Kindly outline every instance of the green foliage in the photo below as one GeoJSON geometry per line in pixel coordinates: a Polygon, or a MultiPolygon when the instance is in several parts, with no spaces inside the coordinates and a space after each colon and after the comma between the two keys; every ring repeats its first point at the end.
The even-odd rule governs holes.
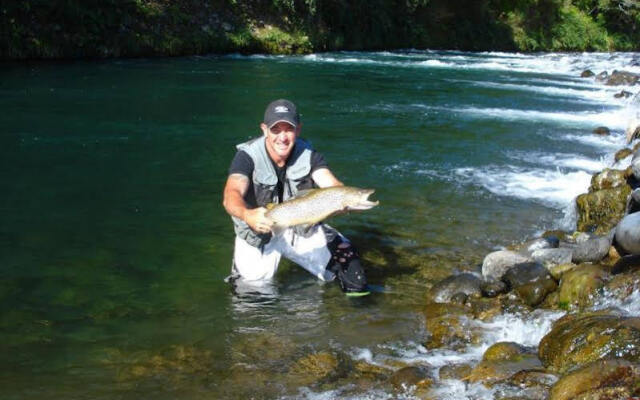
{"type": "Polygon", "coordinates": [[[148,56],[222,52],[261,52],[295,54],[313,51],[404,48],[438,48],[472,50],[567,51],[600,50],[640,50],[640,2],[635,0],[328,0],[23,0],[0,4],[0,58],[5,59],[148,56]]]}

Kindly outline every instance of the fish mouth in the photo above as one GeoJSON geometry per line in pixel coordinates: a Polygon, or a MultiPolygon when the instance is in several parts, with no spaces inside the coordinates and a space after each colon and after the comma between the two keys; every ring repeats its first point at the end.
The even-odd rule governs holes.
{"type": "Polygon", "coordinates": [[[372,201],[368,199],[375,191],[374,189],[362,189],[360,195],[361,196],[357,204],[350,206],[349,209],[354,210],[367,210],[379,205],[379,201],[372,201]]]}

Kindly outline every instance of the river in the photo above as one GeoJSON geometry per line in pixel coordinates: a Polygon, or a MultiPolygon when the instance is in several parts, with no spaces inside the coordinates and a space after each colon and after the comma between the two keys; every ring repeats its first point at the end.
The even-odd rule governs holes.
{"type": "MultiPolygon", "coordinates": [[[[574,229],[573,198],[587,190],[592,174],[613,164],[613,153],[625,145],[624,130],[633,111],[629,99],[613,97],[620,90],[579,76],[584,69],[640,71],[638,54],[534,54],[407,51],[366,53],[352,52],[289,56],[213,56],[184,58],[9,64],[0,66],[0,141],[2,193],[0,200],[0,383],[3,399],[77,399],[360,398],[383,399],[399,396],[384,383],[362,385],[342,379],[320,384],[291,379],[292,365],[307,355],[320,352],[340,352],[375,365],[395,366],[424,361],[436,366],[459,360],[477,360],[491,341],[507,339],[534,346],[560,314],[502,315],[487,326],[486,342],[470,349],[429,352],[421,344],[426,334],[420,311],[430,284],[456,271],[475,271],[486,253],[557,228],[574,229]],[[382,292],[358,299],[344,297],[335,283],[322,284],[298,267],[284,262],[269,293],[236,296],[224,281],[230,270],[233,236],[231,222],[221,205],[223,187],[235,145],[257,135],[266,103],[282,97],[295,101],[302,115],[302,133],[326,158],[333,172],[348,185],[375,188],[380,206],[365,212],[336,217],[330,223],[354,241],[363,256],[369,279],[382,292]],[[608,126],[612,134],[603,137],[591,133],[595,127],[608,126]]],[[[435,382],[437,398],[492,398],[492,390],[455,381],[435,382]]]]}

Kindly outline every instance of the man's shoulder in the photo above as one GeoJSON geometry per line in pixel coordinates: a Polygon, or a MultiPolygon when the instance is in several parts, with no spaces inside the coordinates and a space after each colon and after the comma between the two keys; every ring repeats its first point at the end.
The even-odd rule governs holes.
{"type": "Polygon", "coordinates": [[[241,174],[250,177],[252,173],[254,168],[254,164],[253,160],[245,150],[239,150],[235,155],[231,163],[229,170],[229,175],[236,174],[241,174]]]}

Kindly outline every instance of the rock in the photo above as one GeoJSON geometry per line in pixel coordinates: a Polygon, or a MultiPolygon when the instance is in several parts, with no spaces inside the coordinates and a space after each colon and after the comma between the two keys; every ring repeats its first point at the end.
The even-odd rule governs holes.
{"type": "Polygon", "coordinates": [[[567,272],[576,268],[577,266],[576,264],[570,263],[565,263],[567,264],[552,265],[554,266],[547,267],[547,268],[554,279],[559,280],[560,280],[563,275],[567,272]]]}
{"type": "Polygon", "coordinates": [[[548,294],[556,290],[557,284],[548,271],[542,264],[536,262],[519,264],[511,268],[504,274],[503,279],[509,287],[513,288],[514,292],[529,306],[534,307],[540,304],[548,294]]]}
{"type": "Polygon", "coordinates": [[[605,136],[610,134],[610,132],[609,128],[602,126],[595,128],[593,131],[594,134],[605,136]]]}
{"type": "Polygon", "coordinates": [[[640,365],[623,360],[599,360],[585,366],[562,377],[551,389],[549,400],[556,400],[589,399],[593,400],[618,399],[629,399],[640,394],[640,365]]]}
{"type": "Polygon", "coordinates": [[[406,389],[412,386],[415,386],[421,388],[429,388],[433,383],[433,379],[431,379],[428,366],[409,366],[400,369],[393,374],[390,379],[390,383],[397,389],[406,389]]]}
{"type": "Polygon", "coordinates": [[[578,212],[578,218],[577,227],[579,231],[585,232],[589,231],[599,234],[603,234],[609,232],[622,218],[626,208],[627,198],[631,191],[631,187],[627,185],[619,187],[601,190],[590,193],[579,195],[576,200],[578,212]]]}
{"type": "Polygon", "coordinates": [[[615,153],[614,160],[617,162],[624,159],[633,154],[633,152],[632,150],[628,148],[625,148],[620,150],[615,153]]]}
{"type": "MultiPolygon", "coordinates": [[[[568,234],[567,232],[560,230],[552,230],[548,231],[545,231],[542,235],[542,237],[551,241],[556,241],[565,240],[568,234]]],[[[554,247],[558,247],[557,245],[555,246],[551,246],[554,247]]]]}
{"type": "Polygon", "coordinates": [[[607,293],[607,299],[612,298],[623,301],[633,294],[637,290],[638,284],[640,281],[640,256],[630,256],[633,257],[638,257],[638,262],[634,269],[615,275],[604,287],[605,293],[607,293]]]}
{"type": "Polygon", "coordinates": [[[614,94],[614,98],[628,98],[633,95],[633,93],[623,90],[621,92],[614,94]]]}
{"type": "Polygon", "coordinates": [[[637,139],[640,138],[640,125],[636,124],[632,124],[634,125],[629,125],[625,132],[626,134],[627,144],[631,143],[632,141],[637,139]]]}
{"type": "Polygon", "coordinates": [[[305,356],[296,361],[289,369],[290,378],[295,381],[297,385],[309,385],[321,380],[338,379],[347,376],[353,368],[353,362],[346,354],[342,353],[334,354],[324,351],[305,356]]]}
{"type": "Polygon", "coordinates": [[[538,387],[551,388],[558,380],[559,377],[542,369],[532,369],[530,370],[524,370],[517,373],[510,378],[508,382],[512,385],[522,388],[526,388],[538,386],[538,387]]]}
{"type": "Polygon", "coordinates": [[[640,150],[635,150],[635,152],[631,162],[631,166],[633,174],[634,177],[638,180],[640,180],[640,150]]]}
{"type": "Polygon", "coordinates": [[[535,239],[525,243],[523,246],[528,253],[532,253],[537,250],[544,249],[551,249],[559,247],[559,239],[554,236],[549,236],[547,237],[543,237],[535,239]]]}
{"type": "Polygon", "coordinates": [[[480,382],[487,386],[491,386],[496,383],[506,380],[522,370],[533,369],[541,367],[541,362],[535,355],[525,354],[509,360],[491,361],[484,360],[474,367],[468,378],[468,382],[480,382]]]}
{"type": "Polygon", "coordinates": [[[548,268],[552,265],[565,264],[570,263],[572,259],[573,255],[573,250],[569,248],[550,248],[548,249],[541,249],[537,250],[532,253],[532,258],[537,262],[544,264],[548,268]]]}
{"type": "Polygon", "coordinates": [[[626,208],[626,214],[630,214],[635,213],[640,211],[640,188],[638,188],[633,190],[630,196],[629,196],[626,208]]]}
{"type": "Polygon", "coordinates": [[[624,170],[620,170],[612,169],[607,168],[592,177],[590,186],[589,191],[592,192],[598,191],[604,189],[614,188],[622,186],[627,184],[624,170]]]}
{"type": "Polygon", "coordinates": [[[430,303],[424,308],[424,313],[428,338],[424,345],[429,349],[438,348],[445,346],[456,348],[463,347],[471,343],[477,343],[480,339],[480,332],[469,324],[468,316],[470,316],[472,311],[468,308],[463,306],[447,303],[430,303]]]}
{"type": "Polygon", "coordinates": [[[568,309],[577,307],[582,308],[591,305],[599,289],[603,287],[609,275],[603,268],[597,265],[582,265],[563,274],[558,293],[558,306],[564,309],[568,309]]]}
{"type": "Polygon", "coordinates": [[[617,244],[627,253],[636,255],[640,253],[640,212],[636,212],[625,216],[618,224],[615,231],[615,239],[617,244]]]}
{"type": "Polygon", "coordinates": [[[498,294],[506,293],[508,289],[506,284],[500,280],[486,280],[481,283],[481,289],[483,296],[491,298],[500,295],[498,294]]]}
{"type": "Polygon", "coordinates": [[[620,71],[614,70],[610,76],[606,80],[605,84],[609,86],[628,85],[634,85],[640,79],[640,75],[625,71],[620,71]]]}
{"type": "Polygon", "coordinates": [[[598,236],[596,235],[585,235],[578,239],[573,247],[571,262],[578,264],[584,262],[598,262],[608,255],[611,246],[613,235],[598,236]]]}
{"type": "Polygon", "coordinates": [[[587,78],[595,76],[595,73],[588,69],[586,69],[581,73],[580,77],[585,78],[587,78]]]}
{"type": "Polygon", "coordinates": [[[497,342],[490,346],[485,352],[482,359],[484,361],[496,361],[511,360],[517,357],[527,353],[527,348],[517,343],[513,342],[497,342]]]}
{"type": "Polygon", "coordinates": [[[510,268],[517,264],[531,261],[530,258],[516,252],[508,250],[503,250],[490,253],[483,259],[482,272],[483,277],[493,279],[501,279],[502,275],[510,268]]]}
{"type": "Polygon", "coordinates": [[[595,80],[600,82],[605,81],[608,77],[609,76],[607,71],[602,71],[602,72],[596,75],[595,80]]]}
{"type": "MultiPolygon", "coordinates": [[[[429,294],[431,300],[438,303],[446,303],[451,301],[453,296],[461,293],[468,296],[480,297],[482,293],[481,290],[481,280],[473,274],[468,273],[464,273],[459,275],[455,275],[448,277],[434,285],[429,294]]],[[[467,297],[462,302],[463,304],[467,297]]]]}
{"type": "Polygon", "coordinates": [[[501,299],[497,297],[491,298],[481,297],[483,298],[473,298],[468,300],[468,304],[472,310],[473,316],[474,319],[485,321],[492,319],[496,316],[502,313],[503,309],[503,305],[501,299]]]}
{"type": "Polygon", "coordinates": [[[450,364],[441,367],[439,371],[439,380],[452,379],[463,380],[467,378],[470,374],[472,370],[471,366],[467,364],[450,364]]]}
{"type": "Polygon", "coordinates": [[[540,342],[538,352],[539,357],[545,367],[552,371],[562,373],[598,360],[614,357],[636,362],[640,361],[640,317],[625,317],[613,314],[607,311],[582,314],[574,314],[563,317],[554,324],[552,329],[540,342]]]}
{"type": "Polygon", "coordinates": [[[616,262],[612,268],[612,274],[617,274],[624,273],[630,271],[634,271],[640,268],[640,255],[630,255],[621,258],[616,262]]]}

